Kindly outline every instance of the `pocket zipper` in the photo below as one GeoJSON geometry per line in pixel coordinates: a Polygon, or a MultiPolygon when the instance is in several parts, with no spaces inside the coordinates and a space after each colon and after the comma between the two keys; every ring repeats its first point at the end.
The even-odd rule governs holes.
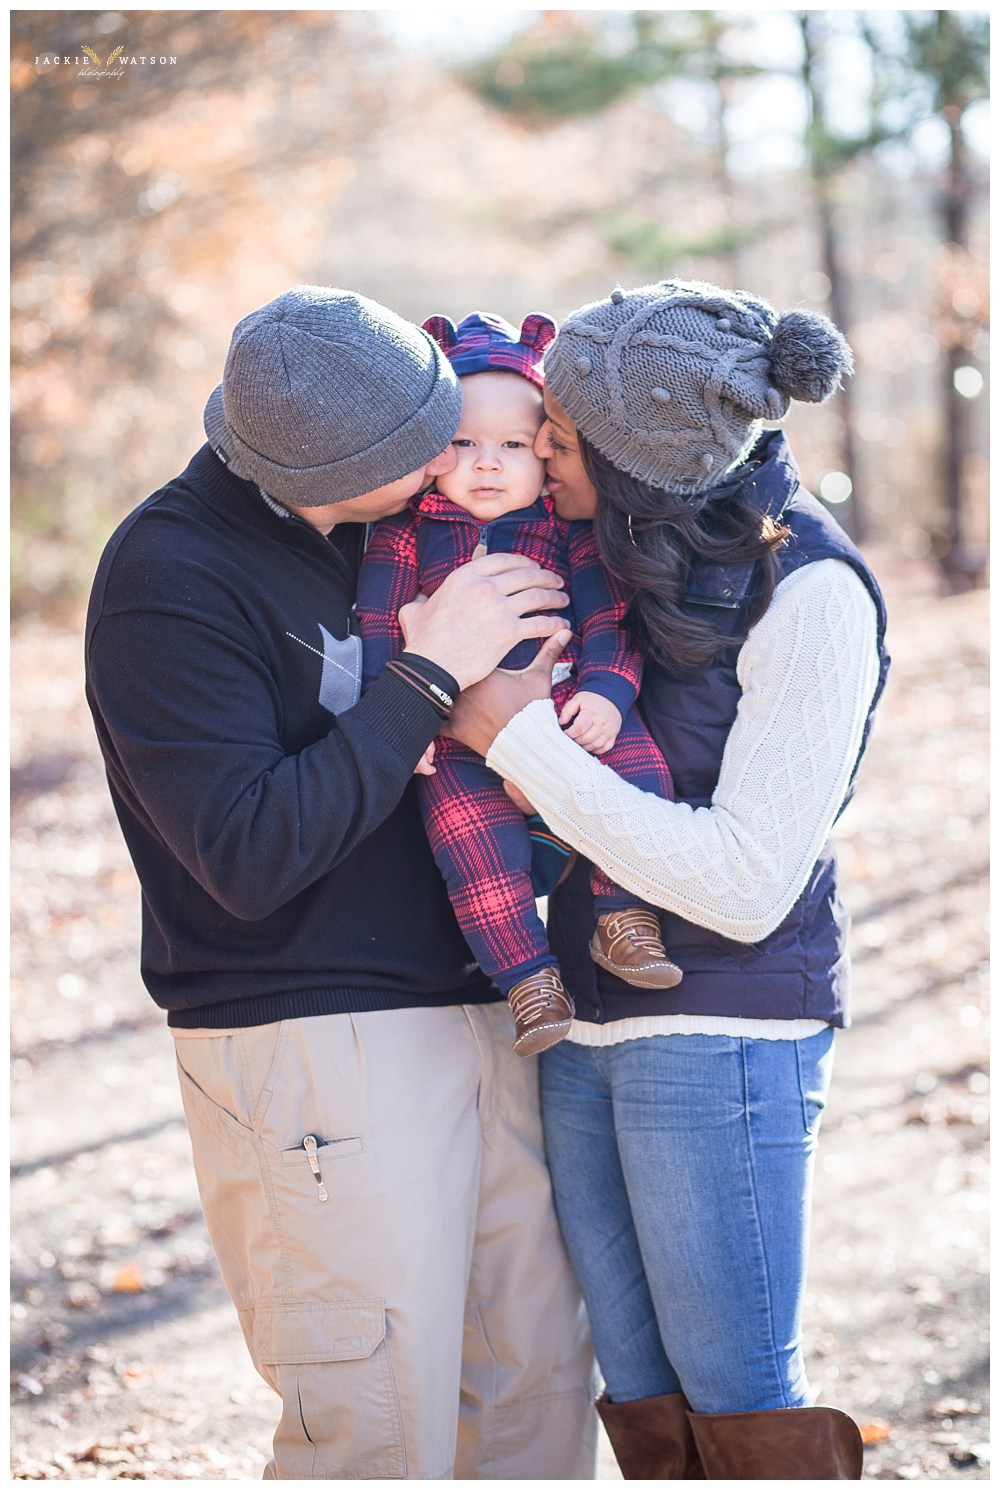
{"type": "Polygon", "coordinates": [[[323,1180],[318,1158],[319,1141],[315,1135],[309,1134],[302,1139],[302,1146],[306,1153],[310,1168],[316,1180],[318,1187],[318,1200],[323,1203],[329,1199],[329,1193],[323,1180]]]}

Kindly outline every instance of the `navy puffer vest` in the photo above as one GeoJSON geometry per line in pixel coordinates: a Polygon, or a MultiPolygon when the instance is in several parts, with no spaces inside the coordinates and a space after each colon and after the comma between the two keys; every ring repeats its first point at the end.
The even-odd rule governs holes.
{"type": "MultiPolygon", "coordinates": [[[[826,843],[804,892],[783,923],[759,944],[740,944],[664,911],[660,913],[665,946],[685,972],[682,983],[668,992],[638,991],[595,967],[587,952],[594,916],[586,863],[581,862],[550,902],[549,937],[576,1002],[578,1019],[595,1022],[654,1014],[683,1013],[778,1019],[818,1018],[836,1026],[848,1025],[849,971],[846,948],[848,917],[838,895],[836,858],[831,843],[826,843]]],[[[699,675],[686,677],[647,663],[640,699],[643,714],[673,773],[677,798],[696,807],[709,805],[717,783],[724,749],[741,694],[735,667],[740,646],[733,644],[699,675]]],[[[784,575],[812,562],[833,557],[849,563],[867,586],[877,608],[880,675],[861,747],[867,742],[874,708],[883,690],[889,661],[884,644],[886,619],[883,597],[865,560],[826,509],[801,487],[797,468],[782,432],[770,431],[757,443],[747,469],[744,492],[760,510],[785,523],[793,534],[779,555],[784,575]]],[[[756,565],[692,565],[684,606],[693,616],[708,617],[728,636],[744,637],[752,604],[756,565]]],[[[853,773],[844,806],[853,791],[853,773]]]]}

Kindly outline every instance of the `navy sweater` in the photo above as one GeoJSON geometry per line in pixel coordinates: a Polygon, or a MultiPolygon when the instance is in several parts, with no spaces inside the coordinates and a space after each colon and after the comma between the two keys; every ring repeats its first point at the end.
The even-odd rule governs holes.
{"type": "Polygon", "coordinates": [[[301,519],[271,510],[255,487],[232,476],[205,445],[182,474],[136,509],[109,540],[95,579],[86,629],[87,689],[115,807],[143,889],[142,975],[173,1026],[224,1028],[327,1013],[486,1001],[500,996],[471,961],[422,829],[411,772],[441,724],[434,707],[388,672],[359,700],[360,646],[351,615],[363,529],[340,524],[328,539],[301,519]]]}

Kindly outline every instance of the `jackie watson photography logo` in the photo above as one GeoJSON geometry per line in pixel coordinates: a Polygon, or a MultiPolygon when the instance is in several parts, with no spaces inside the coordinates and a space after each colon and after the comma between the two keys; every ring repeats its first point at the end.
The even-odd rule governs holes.
{"type": "Polygon", "coordinates": [[[177,66],[178,60],[176,55],[130,54],[125,44],[119,44],[103,60],[91,46],[85,44],[72,54],[43,51],[35,54],[35,67],[40,73],[104,80],[125,77],[130,70],[177,66]]]}

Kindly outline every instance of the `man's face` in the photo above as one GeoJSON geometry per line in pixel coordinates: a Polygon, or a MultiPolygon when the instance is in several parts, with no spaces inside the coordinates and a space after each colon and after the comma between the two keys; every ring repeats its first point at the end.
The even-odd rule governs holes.
{"type": "Polygon", "coordinates": [[[433,479],[452,470],[458,461],[454,450],[449,446],[420,469],[389,484],[347,500],[322,506],[298,507],[288,503],[288,508],[325,534],[340,522],[373,522],[403,510],[412,497],[429,485],[433,479]]]}

